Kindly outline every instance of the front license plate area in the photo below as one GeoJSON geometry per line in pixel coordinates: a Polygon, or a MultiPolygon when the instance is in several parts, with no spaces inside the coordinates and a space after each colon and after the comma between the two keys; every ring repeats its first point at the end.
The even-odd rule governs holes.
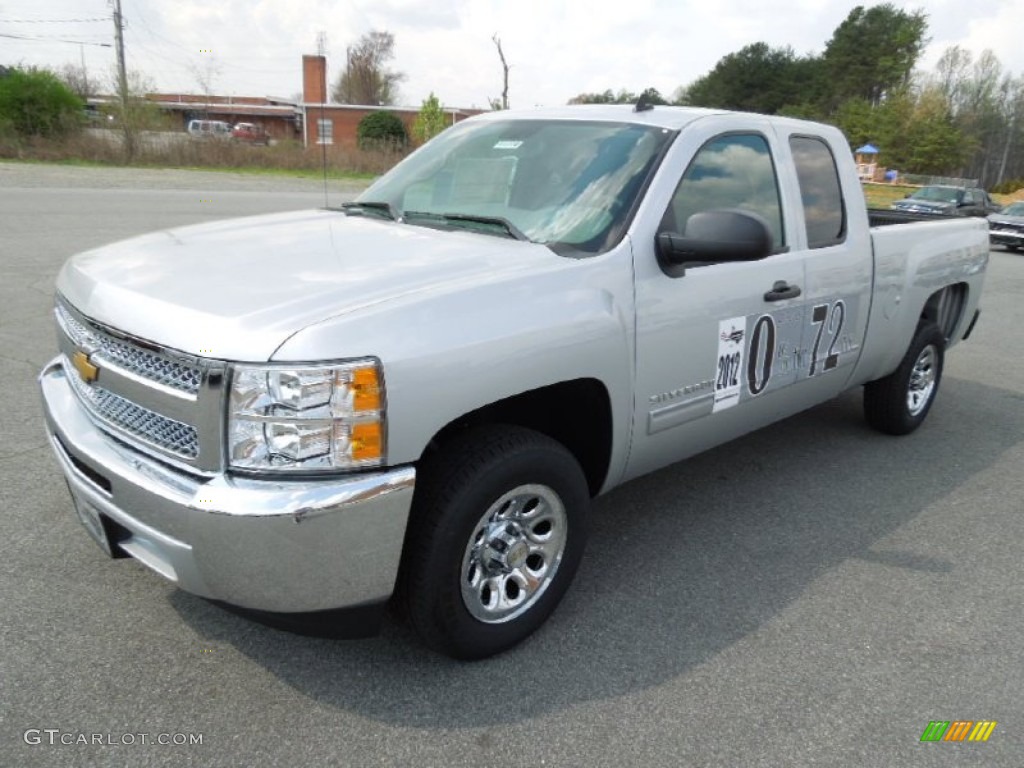
{"type": "Polygon", "coordinates": [[[79,499],[72,491],[71,496],[75,510],[83,526],[103,551],[110,557],[114,557],[113,549],[111,545],[109,533],[105,524],[103,515],[88,501],[84,499],[79,499]]]}

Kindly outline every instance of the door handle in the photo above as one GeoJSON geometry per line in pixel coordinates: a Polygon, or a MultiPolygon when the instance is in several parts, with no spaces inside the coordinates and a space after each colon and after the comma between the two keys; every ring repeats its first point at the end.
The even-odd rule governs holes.
{"type": "Polygon", "coordinates": [[[764,294],[764,300],[767,302],[774,302],[794,298],[800,295],[801,291],[800,287],[794,285],[790,285],[784,281],[776,281],[772,289],[764,294]]]}

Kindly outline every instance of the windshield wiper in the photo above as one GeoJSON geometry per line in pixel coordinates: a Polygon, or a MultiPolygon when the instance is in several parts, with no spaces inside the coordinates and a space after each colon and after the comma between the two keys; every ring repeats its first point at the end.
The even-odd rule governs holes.
{"type": "Polygon", "coordinates": [[[458,213],[441,213],[422,211],[405,211],[402,215],[402,219],[407,222],[413,218],[442,223],[454,228],[470,228],[487,233],[494,234],[496,228],[500,230],[500,234],[522,241],[529,241],[528,237],[512,223],[503,217],[458,213]],[[487,229],[481,230],[471,225],[482,225],[487,229]]]}
{"type": "Polygon", "coordinates": [[[368,212],[384,214],[392,221],[399,221],[399,213],[391,203],[382,201],[354,201],[341,204],[341,209],[347,214],[364,215],[368,212]]]}

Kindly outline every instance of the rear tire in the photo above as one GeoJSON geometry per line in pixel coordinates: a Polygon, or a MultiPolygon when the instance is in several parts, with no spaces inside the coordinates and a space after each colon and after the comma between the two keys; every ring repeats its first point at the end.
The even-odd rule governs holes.
{"type": "Polygon", "coordinates": [[[926,417],[938,392],[944,361],[945,337],[936,324],[931,322],[922,322],[898,368],[889,376],[866,384],[864,390],[864,405],[866,420],[874,428],[890,435],[906,435],[917,429],[926,417]]]}
{"type": "Polygon", "coordinates": [[[584,549],[589,493],[585,476],[576,459],[563,445],[537,432],[513,426],[487,426],[470,430],[435,450],[421,462],[408,531],[399,588],[412,627],[428,647],[458,659],[479,659],[504,651],[534,632],[552,613],[571,583],[584,549]]]}

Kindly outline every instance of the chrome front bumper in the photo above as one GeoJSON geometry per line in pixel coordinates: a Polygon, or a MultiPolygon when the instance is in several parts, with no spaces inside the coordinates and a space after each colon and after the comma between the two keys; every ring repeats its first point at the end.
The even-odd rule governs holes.
{"type": "Polygon", "coordinates": [[[106,530],[113,532],[115,549],[128,554],[188,592],[247,609],[277,613],[316,612],[382,602],[393,592],[414,487],[415,471],[412,467],[324,480],[259,480],[222,475],[190,474],[158,462],[107,435],[94,424],[71,388],[60,356],[47,365],[40,377],[48,435],[76,503],[88,505],[104,517],[106,530]]]}
{"type": "Polygon", "coordinates": [[[994,230],[990,228],[989,233],[991,243],[1006,245],[1024,246],[1024,231],[998,230],[994,230]]]}

